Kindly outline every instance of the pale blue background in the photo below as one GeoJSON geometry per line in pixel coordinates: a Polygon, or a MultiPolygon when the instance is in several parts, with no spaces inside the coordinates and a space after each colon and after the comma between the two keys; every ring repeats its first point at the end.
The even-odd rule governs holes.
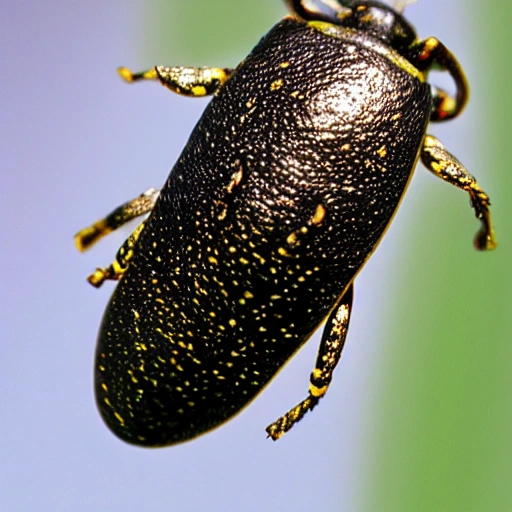
{"type": "MultiPolygon", "coordinates": [[[[264,427],[305,396],[318,342],[316,336],[248,410],[223,427],[191,443],[154,451],[132,447],[117,440],[104,426],[95,408],[92,381],[94,347],[99,321],[113,286],[108,283],[98,292],[83,280],[96,266],[109,263],[128,232],[118,232],[85,256],[75,252],[72,234],[127,199],[163,182],[206,102],[180,98],[152,84],[125,86],[114,73],[119,64],[142,68],[156,64],[186,64],[172,48],[161,50],[167,61],[157,62],[140,51],[145,36],[144,7],[155,2],[91,0],[87,1],[3,2],[0,24],[1,82],[1,259],[0,438],[0,510],[8,512],[49,511],[251,511],[363,510],[365,476],[373,461],[365,450],[379,376],[378,362],[386,350],[378,343],[385,307],[395,307],[385,288],[400,272],[400,246],[406,244],[412,226],[405,224],[423,190],[439,185],[422,169],[417,173],[400,215],[374,258],[357,281],[354,316],[345,353],[326,400],[292,432],[276,444],[265,438],[264,427]]],[[[436,35],[447,43],[465,65],[469,78],[477,74],[468,55],[464,12],[456,11],[456,1],[423,0],[407,9],[421,36],[436,35]]],[[[472,127],[479,112],[470,108],[455,130],[445,127],[434,130],[455,154],[464,154],[464,163],[472,167],[471,147],[478,136],[472,127]]],[[[251,27],[251,14],[238,22],[254,29],[254,41],[284,13],[283,6],[276,0],[276,15],[265,26],[251,27]]],[[[231,49],[229,59],[241,59],[251,50],[251,46],[231,49]]],[[[258,8],[258,2],[247,1],[247,12],[258,8]]],[[[218,55],[214,65],[223,65],[223,55],[218,55]]]]}

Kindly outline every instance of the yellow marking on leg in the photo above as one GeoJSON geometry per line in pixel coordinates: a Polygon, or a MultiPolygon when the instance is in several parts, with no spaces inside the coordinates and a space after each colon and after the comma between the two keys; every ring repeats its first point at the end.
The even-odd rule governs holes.
{"type": "Polygon", "coordinates": [[[98,288],[102,285],[104,281],[110,278],[111,274],[108,270],[108,269],[97,268],[92,274],[87,277],[87,281],[93,286],[98,288]]]}
{"type": "Polygon", "coordinates": [[[122,79],[128,83],[132,83],[136,81],[143,80],[157,80],[158,76],[155,68],[145,71],[137,73],[133,73],[132,71],[125,67],[119,67],[117,70],[118,74],[122,79]]]}
{"type": "Polygon", "coordinates": [[[231,75],[232,70],[223,68],[193,67],[173,66],[175,67],[155,66],[156,77],[160,83],[172,91],[181,94],[199,97],[216,93],[231,75]]]}
{"type": "Polygon", "coordinates": [[[191,88],[192,95],[197,96],[205,96],[207,93],[207,91],[205,87],[200,85],[199,86],[195,86],[191,88]]]}
{"type": "Polygon", "coordinates": [[[326,392],[328,388],[328,386],[327,385],[320,388],[311,384],[309,388],[309,393],[313,396],[317,398],[319,398],[323,396],[326,392]]]}
{"type": "Polygon", "coordinates": [[[470,196],[471,200],[471,205],[475,212],[476,217],[482,222],[481,227],[474,239],[475,248],[479,250],[493,250],[497,245],[491,219],[490,206],[490,200],[487,194],[481,189],[476,180],[464,167],[457,159],[446,150],[442,143],[432,136],[428,135],[425,138],[421,154],[421,158],[424,165],[428,169],[434,174],[444,180],[467,192],[470,196]]]}
{"type": "Polygon", "coordinates": [[[76,248],[81,252],[83,252],[93,245],[96,241],[112,232],[114,230],[109,226],[108,226],[104,219],[103,219],[96,222],[92,225],[88,227],[81,230],[75,235],[74,240],[76,248]]]}

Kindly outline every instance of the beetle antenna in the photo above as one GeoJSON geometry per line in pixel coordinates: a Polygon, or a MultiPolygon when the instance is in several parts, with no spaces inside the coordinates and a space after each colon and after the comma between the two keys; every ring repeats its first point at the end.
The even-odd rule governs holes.
{"type": "Polygon", "coordinates": [[[394,4],[393,5],[394,9],[400,13],[404,11],[407,6],[417,2],[417,0],[395,0],[394,4]]]}
{"type": "Polygon", "coordinates": [[[313,14],[315,18],[322,19],[323,16],[336,14],[340,18],[344,12],[350,13],[351,9],[348,6],[353,0],[285,0],[290,10],[303,19],[310,19],[313,14]]]}

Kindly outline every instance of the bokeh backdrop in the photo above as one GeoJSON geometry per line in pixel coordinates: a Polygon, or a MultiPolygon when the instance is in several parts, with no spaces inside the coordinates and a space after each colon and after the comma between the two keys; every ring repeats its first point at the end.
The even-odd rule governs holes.
{"type": "Polygon", "coordinates": [[[477,177],[491,197],[499,247],[494,253],[477,253],[471,242],[478,225],[464,193],[443,183],[419,166],[396,220],[357,282],[354,313],[345,352],[326,400],[295,429],[276,444],[265,438],[264,427],[305,395],[319,336],[315,336],[251,406],[223,427],[192,442],[168,449],[146,450],[126,445],[111,435],[97,414],[92,391],[92,372],[96,333],[112,284],[96,291],[83,280],[94,268],[110,262],[129,230],[117,232],[84,256],[73,247],[73,233],[150,186],[161,185],[208,100],[177,97],[155,84],[125,85],[115,75],[118,64],[142,70],[155,64],[235,66],[286,11],[281,1],[106,0],[34,2],[3,2],[0,26],[1,70],[0,268],[1,324],[0,367],[0,510],[7,512],[50,511],[98,512],[137,511],[384,511],[512,511],[512,341],[512,199],[510,152],[512,131],[511,68],[509,63],[512,5],[450,0],[420,0],[405,11],[422,37],[436,35],[456,54],[466,70],[472,89],[471,103],[459,119],[430,129],[477,177]]]}

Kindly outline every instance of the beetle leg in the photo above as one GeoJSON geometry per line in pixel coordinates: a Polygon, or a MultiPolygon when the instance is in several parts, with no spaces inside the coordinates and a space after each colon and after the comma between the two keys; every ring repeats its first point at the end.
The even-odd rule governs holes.
{"type": "Polygon", "coordinates": [[[475,247],[479,250],[492,250],[497,246],[491,220],[491,216],[489,208],[490,204],[490,200],[486,193],[481,189],[476,180],[453,155],[451,155],[439,141],[431,135],[426,135],[421,152],[421,158],[424,166],[437,176],[469,193],[472,207],[474,208],[476,217],[481,220],[482,226],[474,240],[475,247]]]}
{"type": "Polygon", "coordinates": [[[430,119],[432,121],[445,121],[457,116],[462,110],[467,102],[469,93],[467,81],[463,71],[453,54],[440,41],[433,37],[430,37],[425,40],[417,42],[412,49],[411,60],[419,70],[428,72],[433,69],[440,69],[449,73],[454,81],[456,86],[456,94],[454,98],[441,89],[436,89],[434,96],[433,108],[430,119]]]}
{"type": "Polygon", "coordinates": [[[106,268],[97,268],[95,272],[88,276],[87,281],[93,286],[98,288],[103,284],[105,280],[119,280],[128,268],[130,260],[132,259],[140,234],[144,228],[146,222],[142,222],[121,246],[116,255],[114,262],[106,268]]]}
{"type": "Polygon", "coordinates": [[[303,418],[306,413],[314,408],[325,394],[332,379],[333,372],[340,359],[347,334],[352,306],[353,290],[353,284],[351,284],[342,297],[340,301],[331,313],[324,329],[315,367],[310,377],[309,396],[265,429],[272,440],[277,440],[303,418]]]}
{"type": "Polygon", "coordinates": [[[128,69],[124,67],[117,68],[119,75],[127,82],[133,82],[143,80],[158,80],[163,85],[172,91],[179,94],[198,97],[214,94],[226,81],[232,74],[234,70],[226,68],[202,67],[174,67],[156,66],[153,69],[137,73],[133,73],[128,69]]]}
{"type": "Polygon", "coordinates": [[[97,221],[92,225],[81,230],[76,234],[74,238],[77,249],[82,252],[88,249],[102,238],[138,216],[144,215],[152,210],[159,195],[160,191],[153,188],[150,188],[136,198],[129,201],[123,204],[111,212],[104,218],[97,221]]]}

